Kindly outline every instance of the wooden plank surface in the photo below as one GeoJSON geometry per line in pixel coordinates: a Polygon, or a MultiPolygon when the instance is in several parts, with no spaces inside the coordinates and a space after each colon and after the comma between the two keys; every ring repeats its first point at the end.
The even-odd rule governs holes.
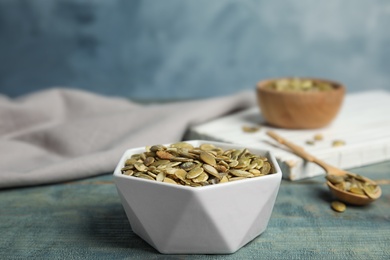
{"type": "Polygon", "coordinates": [[[43,186],[2,190],[0,192],[0,259],[241,259],[390,259],[390,189],[389,183],[390,161],[382,163],[356,169],[355,172],[364,175],[370,174],[374,180],[381,180],[383,195],[381,199],[368,207],[348,207],[344,213],[337,213],[331,210],[329,205],[332,199],[322,177],[294,182],[283,180],[267,230],[261,235],[232,255],[162,255],[133,233],[120,202],[111,174],[73,182],[43,186]]]}
{"type": "Polygon", "coordinates": [[[191,128],[185,139],[197,139],[216,140],[242,144],[248,146],[254,146],[273,151],[278,159],[282,169],[284,179],[298,180],[323,174],[323,170],[314,164],[306,163],[266,135],[266,130],[272,130],[302,147],[319,158],[335,166],[346,169],[384,161],[390,159],[390,93],[385,91],[370,91],[350,94],[346,96],[344,103],[339,114],[332,124],[324,128],[311,130],[291,130],[276,128],[267,125],[258,108],[254,107],[241,112],[223,117],[191,128]],[[261,126],[260,131],[253,133],[247,133],[242,130],[242,126],[261,126]],[[315,134],[320,134],[324,137],[322,141],[317,141],[312,145],[307,144],[307,140],[312,140],[315,134]],[[333,140],[342,140],[347,144],[341,147],[332,147],[333,140]]]}

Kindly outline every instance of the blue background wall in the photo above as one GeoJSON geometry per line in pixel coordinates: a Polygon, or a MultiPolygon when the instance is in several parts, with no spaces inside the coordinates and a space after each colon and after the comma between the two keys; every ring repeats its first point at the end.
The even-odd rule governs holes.
{"type": "Polygon", "coordinates": [[[350,92],[372,89],[390,89],[390,0],[331,0],[323,1],[301,0],[279,0],[275,1],[259,0],[163,0],[105,0],[0,0],[0,92],[15,97],[39,89],[57,86],[80,88],[108,95],[120,95],[136,99],[157,99],[196,98],[223,95],[246,89],[253,89],[257,81],[269,77],[288,76],[310,76],[330,78],[345,83],[350,92]]]}

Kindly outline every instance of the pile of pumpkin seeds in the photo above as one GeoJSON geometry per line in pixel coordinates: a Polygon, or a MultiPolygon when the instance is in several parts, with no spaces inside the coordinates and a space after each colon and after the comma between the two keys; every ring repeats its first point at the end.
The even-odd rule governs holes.
{"type": "Polygon", "coordinates": [[[121,169],[122,174],[146,179],[156,181],[195,187],[210,185],[266,175],[274,172],[273,166],[266,157],[253,154],[247,149],[229,149],[225,150],[212,144],[205,143],[197,147],[185,142],[179,142],[168,146],[158,145],[154,145],[150,147],[145,147],[145,152],[138,154],[133,154],[130,158],[125,161],[125,166],[121,169]]]}
{"type": "Polygon", "coordinates": [[[332,90],[333,88],[331,84],[323,81],[317,81],[309,79],[299,78],[286,78],[284,79],[280,79],[273,81],[272,82],[272,83],[268,85],[268,89],[269,88],[279,91],[301,91],[306,92],[327,91],[332,90]]]}
{"type": "Polygon", "coordinates": [[[326,178],[329,182],[331,182],[334,186],[340,190],[369,197],[370,198],[374,198],[376,193],[378,190],[378,185],[372,183],[367,181],[361,176],[357,174],[347,174],[342,176],[336,175],[327,175],[326,178]]]}

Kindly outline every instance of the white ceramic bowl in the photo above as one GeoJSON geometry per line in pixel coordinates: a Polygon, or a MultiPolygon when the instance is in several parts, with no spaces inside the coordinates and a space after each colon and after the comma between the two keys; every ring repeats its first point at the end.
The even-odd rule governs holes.
{"type": "MultiPolygon", "coordinates": [[[[200,187],[192,187],[147,180],[131,176],[121,175],[121,169],[125,162],[132,154],[145,152],[145,147],[127,150],[119,161],[114,173],[114,180],[125,211],[133,231],[161,253],[168,254],[228,254],[233,253],[258,236],[266,229],[270,218],[280,185],[282,174],[275,158],[270,152],[246,146],[252,153],[266,156],[274,167],[275,173],[269,175],[231,182],[200,187]]],[[[243,146],[209,141],[186,141],[194,146],[198,146],[203,143],[210,143],[224,149],[233,148],[244,148],[243,146]]]]}

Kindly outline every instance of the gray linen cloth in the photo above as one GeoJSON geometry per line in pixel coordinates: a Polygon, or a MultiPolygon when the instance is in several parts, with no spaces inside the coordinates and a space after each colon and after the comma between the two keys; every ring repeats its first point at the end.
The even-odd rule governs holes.
{"type": "Polygon", "coordinates": [[[5,188],[36,185],[68,181],[111,172],[126,149],[156,144],[160,144],[180,141],[188,128],[192,125],[198,124],[229,113],[252,106],[256,104],[255,92],[245,91],[231,95],[191,101],[162,104],[141,105],[119,97],[107,97],[79,90],[62,88],[54,88],[13,99],[0,94],[0,188],[5,188]]]}

